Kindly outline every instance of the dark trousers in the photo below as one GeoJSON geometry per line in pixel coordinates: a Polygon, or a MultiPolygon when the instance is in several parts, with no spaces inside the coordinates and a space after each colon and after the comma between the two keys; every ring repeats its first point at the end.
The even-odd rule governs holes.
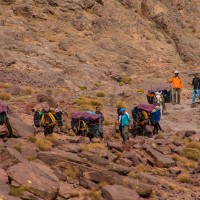
{"type": "Polygon", "coordinates": [[[173,103],[177,103],[180,104],[180,97],[181,89],[179,88],[173,88],[173,103]]]}
{"type": "Polygon", "coordinates": [[[121,137],[122,137],[124,142],[129,139],[128,132],[128,126],[119,126],[120,134],[121,132],[121,137]]]}

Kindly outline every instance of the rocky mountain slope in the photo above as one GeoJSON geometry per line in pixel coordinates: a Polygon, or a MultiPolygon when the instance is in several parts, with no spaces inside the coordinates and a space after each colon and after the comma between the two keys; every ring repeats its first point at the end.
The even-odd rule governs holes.
{"type": "MultiPolygon", "coordinates": [[[[191,90],[191,72],[199,70],[200,62],[200,2],[195,0],[65,0],[0,0],[0,73],[1,77],[0,88],[0,99],[10,106],[13,113],[9,116],[16,136],[22,137],[0,140],[0,200],[55,200],[126,200],[133,199],[140,200],[144,199],[157,200],[199,200],[200,168],[200,140],[198,103],[196,108],[190,108],[191,90]],[[127,107],[129,112],[135,104],[146,101],[146,91],[152,85],[165,82],[175,69],[180,70],[184,81],[184,89],[182,93],[181,105],[167,105],[167,110],[161,122],[164,131],[158,135],[150,137],[138,136],[134,138],[130,135],[131,139],[126,145],[122,145],[122,139],[114,132],[114,123],[116,116],[116,107],[121,106],[127,107]],[[95,106],[102,106],[105,117],[105,140],[101,142],[94,140],[91,144],[88,138],[74,136],[72,132],[66,132],[70,125],[70,116],[74,111],[88,109],[94,110],[95,106]],[[65,135],[55,134],[45,139],[42,133],[34,136],[32,113],[33,108],[57,107],[58,103],[65,113],[65,135]]],[[[5,128],[0,126],[0,135],[6,132],[5,128]]]]}
{"type": "Polygon", "coordinates": [[[67,0],[63,1],[59,0],[0,0],[0,30],[1,36],[0,43],[1,47],[0,56],[1,72],[4,81],[11,81],[17,83],[34,85],[35,86],[52,86],[54,87],[62,85],[70,88],[85,85],[90,88],[97,82],[104,81],[117,85],[113,80],[123,83],[123,76],[136,80],[147,75],[150,77],[165,78],[166,73],[172,72],[175,68],[184,71],[200,64],[199,55],[200,35],[200,27],[199,23],[200,17],[200,4],[198,0],[193,1],[187,0],[171,0],[167,1],[157,0],[139,0],[135,1],[129,0],[67,0]]]}

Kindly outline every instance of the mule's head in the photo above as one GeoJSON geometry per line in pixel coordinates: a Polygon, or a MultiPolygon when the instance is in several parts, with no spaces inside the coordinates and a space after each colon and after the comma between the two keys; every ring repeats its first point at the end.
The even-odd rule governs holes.
{"type": "Polygon", "coordinates": [[[162,103],[163,99],[162,101],[162,92],[155,92],[155,95],[157,104],[158,104],[162,103]]]}

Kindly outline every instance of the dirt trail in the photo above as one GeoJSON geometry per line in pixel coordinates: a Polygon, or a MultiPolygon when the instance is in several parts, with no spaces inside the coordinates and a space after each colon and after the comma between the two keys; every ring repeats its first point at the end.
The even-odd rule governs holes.
{"type": "Polygon", "coordinates": [[[174,131],[188,130],[192,130],[199,131],[199,107],[200,105],[198,101],[197,100],[196,106],[192,108],[191,105],[191,100],[189,99],[182,99],[182,101],[180,105],[174,105],[170,103],[169,103],[166,105],[167,107],[162,119],[161,122],[162,125],[168,125],[174,131]]]}

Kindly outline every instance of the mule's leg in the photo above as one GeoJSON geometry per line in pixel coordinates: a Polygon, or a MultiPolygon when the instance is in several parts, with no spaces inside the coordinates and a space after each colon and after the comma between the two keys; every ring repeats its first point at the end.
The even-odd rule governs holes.
{"type": "Polygon", "coordinates": [[[47,134],[47,129],[48,128],[44,127],[44,135],[46,138],[47,134]]]}

